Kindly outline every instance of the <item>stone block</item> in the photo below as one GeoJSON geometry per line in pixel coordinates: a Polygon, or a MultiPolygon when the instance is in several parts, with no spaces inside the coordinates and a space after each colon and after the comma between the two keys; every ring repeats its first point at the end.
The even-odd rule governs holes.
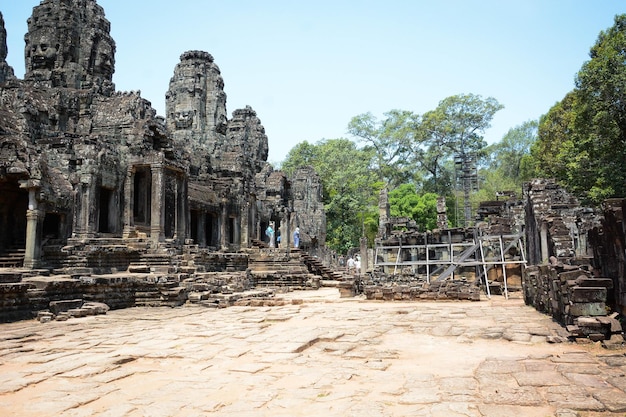
{"type": "Polygon", "coordinates": [[[0,271],[0,283],[18,283],[20,282],[22,278],[22,274],[20,272],[8,271],[0,271]]]}
{"type": "Polygon", "coordinates": [[[596,328],[600,328],[602,327],[602,323],[595,317],[579,317],[575,319],[575,324],[580,327],[596,328]]]}
{"type": "Polygon", "coordinates": [[[82,308],[85,309],[89,310],[92,314],[96,315],[105,314],[110,310],[110,308],[107,304],[99,302],[87,302],[83,304],[82,308]]]}
{"type": "Polygon", "coordinates": [[[613,283],[612,279],[608,278],[590,278],[582,277],[575,280],[576,285],[583,287],[604,287],[608,289],[613,288],[613,283]]]}
{"type": "Polygon", "coordinates": [[[595,303],[599,302],[603,303],[606,302],[607,296],[607,289],[604,287],[586,287],[579,286],[571,288],[571,292],[570,299],[573,303],[595,303]]]}
{"type": "Polygon", "coordinates": [[[62,312],[66,312],[72,309],[76,309],[80,308],[83,304],[83,299],[72,299],[74,300],[69,300],[51,301],[49,305],[50,310],[55,316],[62,312]]]}
{"type": "Polygon", "coordinates": [[[604,302],[595,302],[591,303],[574,303],[569,306],[569,314],[576,317],[585,316],[602,316],[606,315],[606,307],[604,302]]]}
{"type": "Polygon", "coordinates": [[[620,333],[622,332],[622,328],[621,324],[616,318],[612,317],[604,317],[600,316],[602,317],[597,317],[597,320],[601,323],[607,327],[609,327],[611,333],[620,333]]]}

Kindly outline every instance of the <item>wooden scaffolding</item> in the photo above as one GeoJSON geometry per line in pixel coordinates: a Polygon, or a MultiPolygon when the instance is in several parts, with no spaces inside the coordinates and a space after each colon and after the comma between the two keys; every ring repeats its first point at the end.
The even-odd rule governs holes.
{"type": "Polygon", "coordinates": [[[507,265],[525,265],[526,261],[523,243],[522,234],[500,235],[482,235],[476,229],[473,239],[459,242],[453,242],[453,237],[450,233],[440,243],[428,243],[428,235],[424,234],[424,244],[402,245],[402,239],[398,239],[399,245],[392,246],[378,243],[375,249],[374,268],[395,275],[402,271],[409,269],[418,276],[425,276],[428,283],[435,280],[454,279],[456,275],[462,275],[465,271],[473,270],[480,282],[484,283],[487,296],[492,297],[488,280],[488,271],[493,268],[501,268],[502,272],[504,296],[508,299],[507,265]]]}

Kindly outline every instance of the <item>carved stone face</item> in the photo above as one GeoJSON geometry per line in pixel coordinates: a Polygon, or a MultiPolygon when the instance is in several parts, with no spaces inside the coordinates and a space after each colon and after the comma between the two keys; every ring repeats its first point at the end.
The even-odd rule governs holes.
{"type": "Polygon", "coordinates": [[[58,51],[56,46],[46,42],[45,40],[33,43],[31,47],[31,63],[33,69],[53,69],[57,55],[58,51]]]}
{"type": "Polygon", "coordinates": [[[94,74],[104,75],[107,76],[111,76],[113,72],[113,55],[111,46],[105,42],[100,42],[97,48],[94,63],[94,74]]]}
{"type": "Polygon", "coordinates": [[[194,110],[183,110],[175,112],[174,117],[175,125],[177,129],[186,129],[191,127],[193,123],[193,118],[194,110]]]}

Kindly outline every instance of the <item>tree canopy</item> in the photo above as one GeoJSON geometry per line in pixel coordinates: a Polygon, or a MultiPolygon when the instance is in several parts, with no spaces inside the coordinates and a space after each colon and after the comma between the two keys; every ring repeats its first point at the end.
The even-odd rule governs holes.
{"type": "Polygon", "coordinates": [[[473,194],[474,202],[493,199],[498,191],[521,191],[521,184],[533,177],[554,177],[586,203],[600,203],[605,197],[626,196],[626,14],[617,16],[612,27],[600,33],[590,52],[590,59],[583,64],[576,77],[574,89],[537,121],[531,120],[509,130],[500,142],[486,146],[484,135],[496,113],[504,107],[494,98],[470,94],[460,94],[442,99],[436,108],[423,114],[397,109],[386,112],[380,120],[370,113],[358,114],[348,123],[348,132],[357,139],[357,143],[344,139],[323,140],[314,145],[304,142],[291,150],[281,168],[288,172],[301,165],[312,165],[321,176],[328,224],[328,247],[342,251],[358,245],[358,238],[364,235],[372,242],[376,233],[378,217],[377,198],[382,187],[388,187],[392,216],[411,217],[426,229],[432,229],[436,223],[436,199],[438,195],[447,197],[449,206],[458,197],[455,159],[470,156],[482,164],[478,175],[482,188],[473,194]]]}
{"type": "Polygon", "coordinates": [[[532,151],[532,156],[535,161],[535,174],[539,176],[553,176],[582,199],[584,203],[598,204],[605,198],[626,195],[626,81],[626,15],[617,15],[612,27],[600,33],[590,52],[590,60],[584,63],[577,75],[574,90],[567,94],[563,100],[555,105],[540,121],[538,140],[532,151]]]}
{"type": "Polygon", "coordinates": [[[423,115],[418,115],[406,110],[392,110],[384,114],[384,118],[379,120],[370,113],[361,114],[352,118],[348,125],[348,131],[357,139],[357,143],[347,139],[322,140],[316,144],[302,142],[291,150],[281,168],[289,175],[300,165],[311,165],[320,176],[324,190],[324,201],[327,217],[327,246],[342,252],[358,245],[359,238],[365,235],[372,244],[378,228],[378,198],[380,190],[385,186],[390,190],[391,215],[412,218],[426,230],[434,228],[437,220],[436,205],[437,195],[453,196],[454,158],[457,153],[480,152],[486,145],[482,136],[494,115],[502,106],[493,98],[484,99],[477,95],[467,94],[454,96],[441,101],[436,109],[423,115]]]}
{"type": "Polygon", "coordinates": [[[296,168],[302,165],[311,165],[319,175],[324,190],[323,197],[327,219],[327,246],[342,252],[358,245],[359,238],[364,234],[373,242],[377,229],[377,197],[382,185],[371,166],[374,156],[374,151],[368,147],[359,150],[353,141],[346,139],[332,139],[321,141],[314,145],[304,142],[293,148],[288,154],[281,168],[290,176],[296,168]]]}

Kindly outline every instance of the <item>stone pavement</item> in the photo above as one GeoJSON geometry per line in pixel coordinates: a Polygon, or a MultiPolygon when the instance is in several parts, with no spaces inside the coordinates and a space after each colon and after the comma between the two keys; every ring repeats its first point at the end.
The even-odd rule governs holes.
{"type": "Polygon", "coordinates": [[[105,315],[42,324],[28,321],[0,325],[0,416],[101,416],[330,416],[529,416],[533,417],[624,416],[626,412],[626,357],[623,351],[602,350],[596,346],[546,342],[547,336],[557,336],[563,330],[549,318],[524,305],[520,299],[494,299],[477,302],[372,302],[355,299],[339,299],[335,289],[317,291],[285,294],[293,301],[281,307],[233,307],[215,310],[192,305],[179,308],[136,308],[112,311],[105,315]]]}

